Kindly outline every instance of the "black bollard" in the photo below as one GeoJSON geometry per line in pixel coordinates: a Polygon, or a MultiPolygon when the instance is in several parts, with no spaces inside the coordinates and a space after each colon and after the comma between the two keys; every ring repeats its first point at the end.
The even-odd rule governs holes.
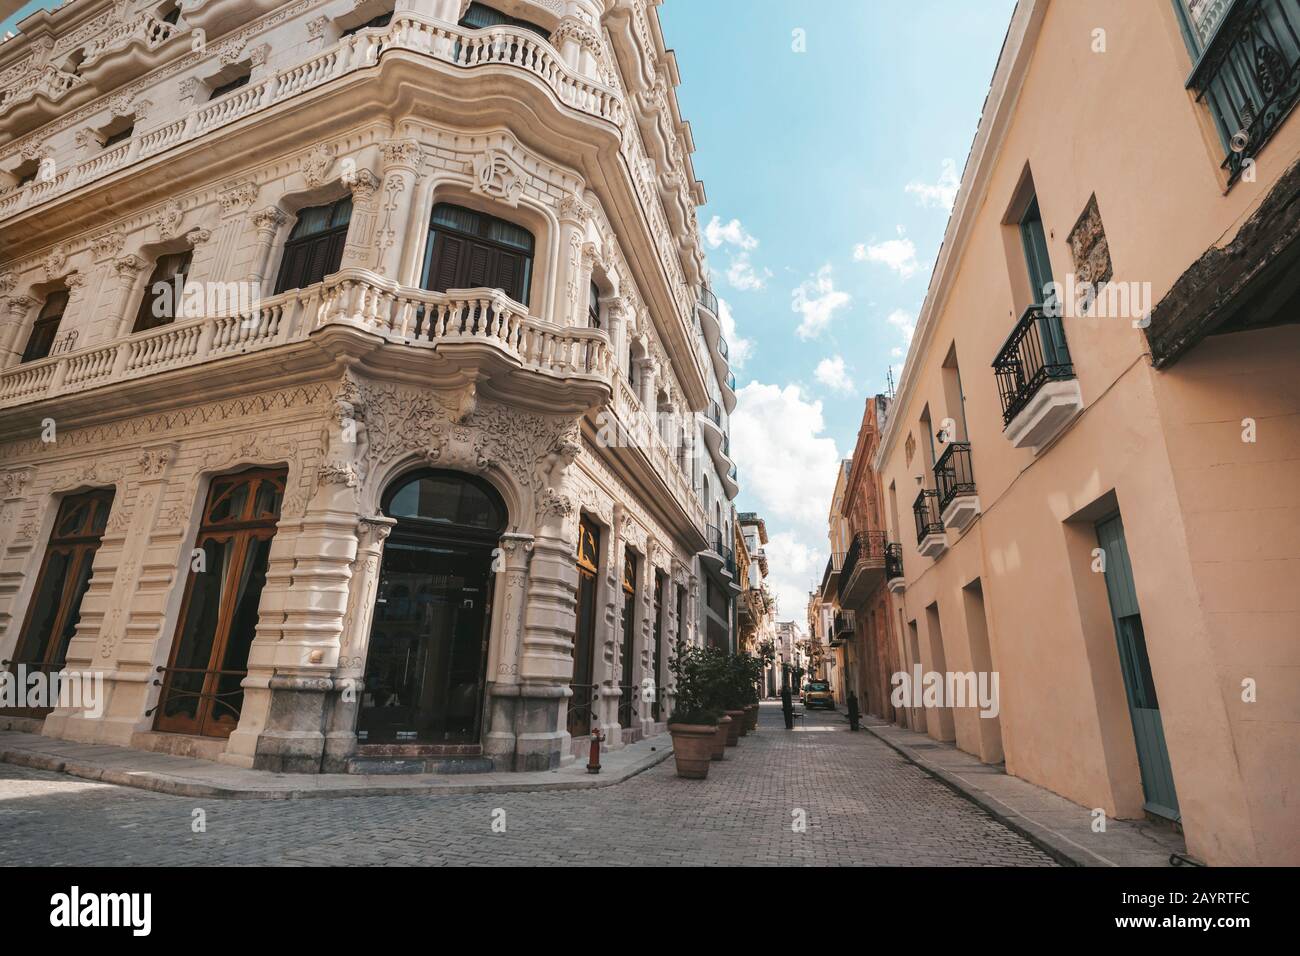
{"type": "Polygon", "coordinates": [[[848,718],[851,732],[859,730],[859,714],[857,698],[855,694],[851,692],[847,696],[847,704],[848,718]]]}

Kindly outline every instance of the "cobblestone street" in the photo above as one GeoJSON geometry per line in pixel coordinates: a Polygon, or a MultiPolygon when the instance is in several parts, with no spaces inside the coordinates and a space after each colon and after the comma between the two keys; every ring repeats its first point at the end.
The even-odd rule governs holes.
{"type": "Polygon", "coordinates": [[[89,782],[45,771],[0,764],[0,863],[7,865],[376,865],[604,864],[615,865],[791,864],[796,865],[1053,865],[1047,855],[866,733],[850,734],[840,714],[809,714],[792,733],[783,729],[779,706],[764,704],[759,734],[751,734],[700,782],[677,779],[671,759],[618,786],[590,791],[482,794],[465,796],[396,796],[277,801],[202,801],[89,782]],[[196,809],[204,810],[206,833],[190,832],[196,809]],[[505,832],[493,832],[494,810],[505,810],[505,832]],[[806,811],[806,833],[793,830],[797,810],[806,811]]]}

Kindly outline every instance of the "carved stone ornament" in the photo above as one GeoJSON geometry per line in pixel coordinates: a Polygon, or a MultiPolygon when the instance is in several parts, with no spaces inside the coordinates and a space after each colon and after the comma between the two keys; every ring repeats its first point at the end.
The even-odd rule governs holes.
{"type": "Polygon", "coordinates": [[[21,497],[25,485],[30,479],[30,472],[26,470],[8,472],[0,477],[0,489],[3,489],[3,496],[10,499],[21,497]]]}
{"type": "Polygon", "coordinates": [[[344,184],[353,194],[355,202],[360,205],[365,205],[371,201],[381,185],[379,178],[375,173],[368,169],[362,168],[352,175],[345,178],[344,184]]]}
{"type": "Polygon", "coordinates": [[[422,152],[418,143],[413,140],[393,140],[381,144],[380,149],[382,159],[385,166],[405,166],[418,169],[422,158],[422,152]]]}
{"type": "Polygon", "coordinates": [[[228,183],[218,198],[224,212],[228,212],[243,208],[251,207],[256,201],[260,188],[257,184],[249,181],[228,183]]]}
{"type": "Polygon", "coordinates": [[[91,240],[91,246],[94,257],[99,260],[115,257],[121,250],[125,242],[125,236],[120,232],[109,232],[96,237],[91,240]]]}
{"type": "Polygon", "coordinates": [[[492,198],[500,200],[511,206],[516,206],[524,189],[524,175],[518,165],[503,150],[489,149],[475,158],[473,162],[475,177],[473,191],[492,198]]]}
{"type": "Polygon", "coordinates": [[[561,222],[576,225],[581,229],[585,229],[593,216],[593,209],[576,195],[568,194],[560,199],[557,209],[557,214],[561,222]]]}
{"type": "Polygon", "coordinates": [[[42,262],[47,280],[52,280],[61,276],[67,264],[68,256],[62,245],[56,245],[46,256],[42,262]]]}
{"type": "Polygon", "coordinates": [[[304,155],[300,167],[307,184],[313,188],[321,186],[328,181],[329,173],[335,161],[335,153],[333,147],[325,143],[318,143],[304,155]]]}
{"type": "Polygon", "coordinates": [[[153,215],[152,221],[162,239],[169,240],[178,234],[184,213],[180,202],[173,198],[164,203],[153,215]]]}

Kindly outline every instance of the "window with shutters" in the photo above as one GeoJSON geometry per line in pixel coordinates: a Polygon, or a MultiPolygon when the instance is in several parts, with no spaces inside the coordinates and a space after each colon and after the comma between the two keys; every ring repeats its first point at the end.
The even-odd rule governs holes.
{"type": "Polygon", "coordinates": [[[352,210],[352,199],[348,196],[332,204],[308,208],[300,211],[297,221],[285,245],[275,290],[276,294],[289,290],[304,288],[319,282],[326,276],[339,270],[352,210]]]}
{"type": "Polygon", "coordinates": [[[421,286],[431,291],[444,292],[450,289],[496,288],[525,306],[529,301],[534,244],[533,235],[517,225],[465,208],[448,204],[436,205],[431,218],[421,286]]]}
{"type": "Polygon", "coordinates": [[[159,257],[146,285],[132,330],[133,334],[169,324],[176,318],[191,260],[191,252],[187,251],[159,257]]]}
{"type": "Polygon", "coordinates": [[[31,331],[21,361],[26,362],[42,359],[49,355],[68,301],[68,293],[65,289],[49,292],[31,331]]]}
{"type": "Polygon", "coordinates": [[[233,78],[219,83],[213,87],[209,96],[209,100],[214,100],[248,84],[251,78],[251,67],[233,78]]]}

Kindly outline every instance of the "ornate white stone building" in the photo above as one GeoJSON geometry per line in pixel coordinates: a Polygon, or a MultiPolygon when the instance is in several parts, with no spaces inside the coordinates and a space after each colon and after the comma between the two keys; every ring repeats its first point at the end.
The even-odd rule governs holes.
{"type": "Polygon", "coordinates": [[[728,557],[736,479],[726,436],[736,394],[698,236],[692,133],[676,108],[677,63],[664,44],[653,0],[184,0],[173,2],[82,0],[27,18],[0,50],[0,653],[8,669],[99,673],[105,682],[102,714],[74,706],[10,711],[0,722],[60,737],[196,755],[247,767],[289,771],[540,769],[564,763],[595,725],[615,748],[663,724],[671,707],[668,655],[674,641],[734,640],[734,558],[728,557]]]}

